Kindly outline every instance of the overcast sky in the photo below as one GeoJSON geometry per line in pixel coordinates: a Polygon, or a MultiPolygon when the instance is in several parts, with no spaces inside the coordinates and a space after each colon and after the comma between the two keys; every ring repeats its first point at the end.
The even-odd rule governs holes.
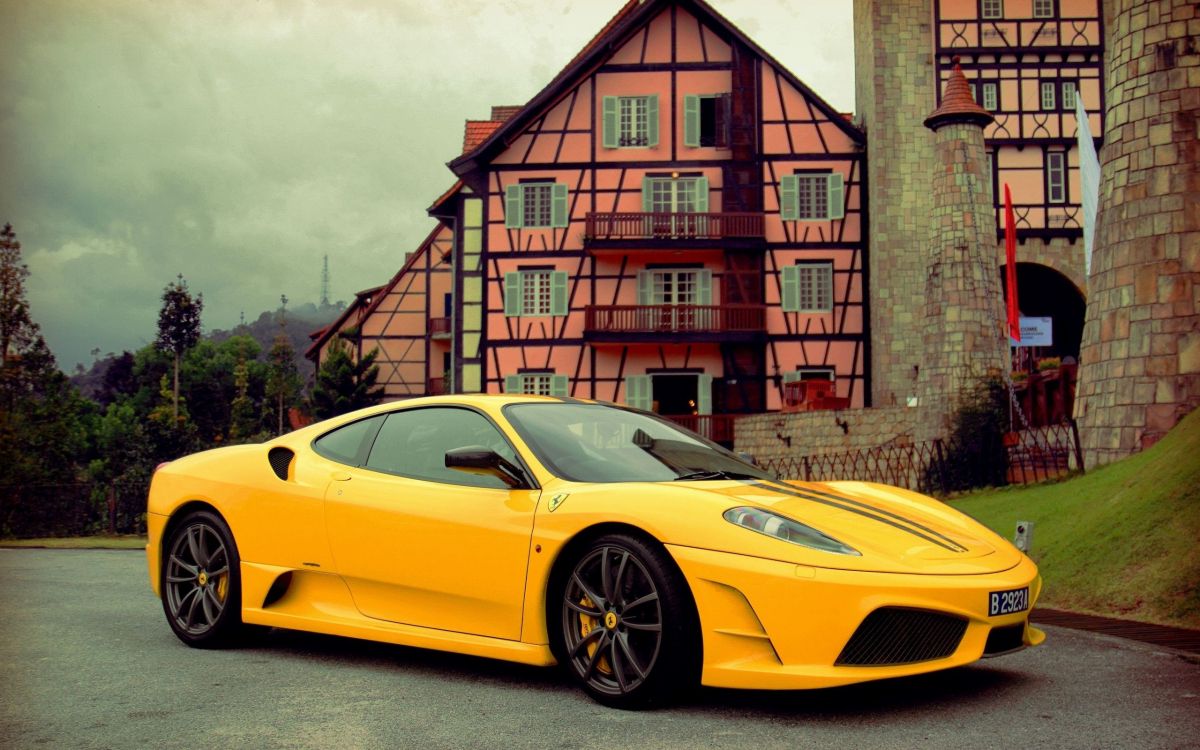
{"type": "MultiPolygon", "coordinates": [[[[161,289],[180,272],[205,300],[204,329],[227,328],[277,306],[281,293],[296,302],[318,301],[322,255],[329,254],[334,301],[386,281],[434,225],[424,210],[455,179],[444,164],[461,152],[464,120],[487,118],[493,104],[522,104],[539,91],[620,7],[625,0],[389,0],[318,2],[285,0],[0,0],[0,150],[0,222],[12,222],[32,273],[27,287],[34,314],[64,370],[92,361],[91,353],[135,349],[154,339],[161,289]]],[[[851,0],[709,0],[716,8],[840,111],[854,110],[851,0]]]]}

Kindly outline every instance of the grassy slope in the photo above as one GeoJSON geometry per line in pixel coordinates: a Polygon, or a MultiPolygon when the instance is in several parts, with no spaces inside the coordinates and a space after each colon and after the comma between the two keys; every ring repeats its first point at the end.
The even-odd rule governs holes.
{"type": "Polygon", "coordinates": [[[1152,449],[1063,482],[985,491],[952,500],[952,504],[1010,539],[1018,520],[1035,522],[1032,557],[1039,563],[1046,585],[1040,602],[1043,606],[1200,629],[1200,460],[1200,412],[1198,408],[1152,449]]]}

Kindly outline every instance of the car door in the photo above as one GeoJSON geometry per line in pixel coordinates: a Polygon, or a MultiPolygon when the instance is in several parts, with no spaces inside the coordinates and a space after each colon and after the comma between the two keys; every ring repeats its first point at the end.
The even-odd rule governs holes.
{"type": "Polygon", "coordinates": [[[335,565],[348,584],[358,609],[368,617],[425,627],[519,640],[527,563],[538,490],[511,489],[495,476],[468,473],[444,467],[445,451],[474,444],[491,447],[510,460],[518,461],[514,449],[488,417],[468,408],[438,406],[398,410],[387,415],[362,466],[348,468],[331,482],[326,494],[326,523],[335,565]]]}

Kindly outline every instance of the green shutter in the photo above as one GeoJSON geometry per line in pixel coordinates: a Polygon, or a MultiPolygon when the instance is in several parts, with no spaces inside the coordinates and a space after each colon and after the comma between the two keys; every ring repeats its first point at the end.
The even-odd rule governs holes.
{"type": "Polygon", "coordinates": [[[793,220],[798,219],[799,210],[797,200],[798,196],[796,175],[785,175],[781,177],[779,185],[780,189],[780,215],[782,220],[793,220]]]}
{"type": "Polygon", "coordinates": [[[684,145],[688,147],[698,147],[700,130],[700,109],[699,105],[700,97],[696,95],[685,95],[684,100],[684,145]]]}
{"type": "Polygon", "coordinates": [[[712,414],[712,392],[713,376],[709,374],[700,374],[698,378],[697,391],[698,395],[697,402],[697,410],[699,415],[707,415],[712,414]]]}
{"type": "Polygon", "coordinates": [[[520,393],[523,391],[522,384],[522,377],[519,375],[507,375],[504,380],[505,384],[504,389],[506,393],[520,393]]]}
{"type": "Polygon", "coordinates": [[[520,316],[522,309],[522,278],[520,272],[507,272],[505,276],[504,309],[505,316],[520,316]]]}
{"type": "Polygon", "coordinates": [[[551,274],[551,315],[556,316],[565,316],[568,312],[567,305],[568,301],[567,278],[567,273],[563,271],[556,271],[551,274]]]}
{"type": "Polygon", "coordinates": [[[653,291],[652,276],[651,272],[647,270],[643,270],[638,272],[638,305],[651,305],[653,302],[653,291]]]}
{"type": "Polygon", "coordinates": [[[781,307],[785,312],[798,311],[800,307],[799,285],[800,281],[799,267],[794,265],[782,267],[782,292],[781,307]]]}
{"type": "Polygon", "coordinates": [[[652,406],[650,375],[638,375],[636,376],[628,376],[625,381],[626,389],[626,404],[637,409],[650,410],[652,406]]]}
{"type": "Polygon", "coordinates": [[[616,148],[618,144],[618,99],[614,96],[604,96],[602,104],[602,144],[604,148],[616,148]]]}
{"type": "Polygon", "coordinates": [[[712,305],[712,271],[709,269],[699,269],[697,276],[697,297],[699,305],[712,305]]]}
{"type": "Polygon", "coordinates": [[[507,185],[506,192],[505,219],[505,226],[508,228],[519,228],[523,226],[524,210],[523,211],[524,197],[524,191],[522,185],[507,185]]]}
{"type": "Polygon", "coordinates": [[[705,213],[709,211],[709,183],[707,177],[701,177],[696,180],[696,211],[700,213],[705,213]]]}
{"type": "Polygon", "coordinates": [[[647,97],[648,121],[648,147],[656,147],[659,143],[659,108],[657,95],[652,95],[647,97]]]}
{"type": "Polygon", "coordinates": [[[551,395],[558,397],[566,397],[569,395],[568,390],[568,379],[566,375],[553,375],[551,381],[551,395]]]}
{"type": "Polygon", "coordinates": [[[567,227],[569,222],[568,219],[568,192],[566,184],[556,183],[552,186],[552,214],[551,227],[567,227]]]}
{"type": "Polygon", "coordinates": [[[797,370],[782,372],[782,382],[785,384],[793,382],[797,382],[801,380],[801,373],[797,370]]]}
{"type": "Polygon", "coordinates": [[[652,210],[652,178],[645,174],[642,181],[642,211],[649,214],[652,210]]]}
{"type": "Polygon", "coordinates": [[[844,216],[843,194],[844,196],[844,179],[842,173],[834,173],[830,174],[827,182],[828,214],[828,219],[842,219],[844,216]]]}

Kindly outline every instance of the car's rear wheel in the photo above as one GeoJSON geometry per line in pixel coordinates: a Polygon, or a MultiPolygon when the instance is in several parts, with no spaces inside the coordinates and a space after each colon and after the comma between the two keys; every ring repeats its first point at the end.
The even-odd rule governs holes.
{"type": "Polygon", "coordinates": [[[161,586],[163,608],[171,628],[183,642],[193,647],[212,648],[230,645],[242,633],[239,558],[232,534],[223,519],[209,511],[196,511],[174,524],[164,546],[161,586]]]}
{"type": "Polygon", "coordinates": [[[557,599],[560,613],[555,647],[571,674],[593,698],[604,704],[621,708],[639,708],[663,702],[696,685],[700,658],[694,613],[687,585],[664,549],[633,536],[617,534],[601,537],[585,547],[560,582],[557,599]]]}

